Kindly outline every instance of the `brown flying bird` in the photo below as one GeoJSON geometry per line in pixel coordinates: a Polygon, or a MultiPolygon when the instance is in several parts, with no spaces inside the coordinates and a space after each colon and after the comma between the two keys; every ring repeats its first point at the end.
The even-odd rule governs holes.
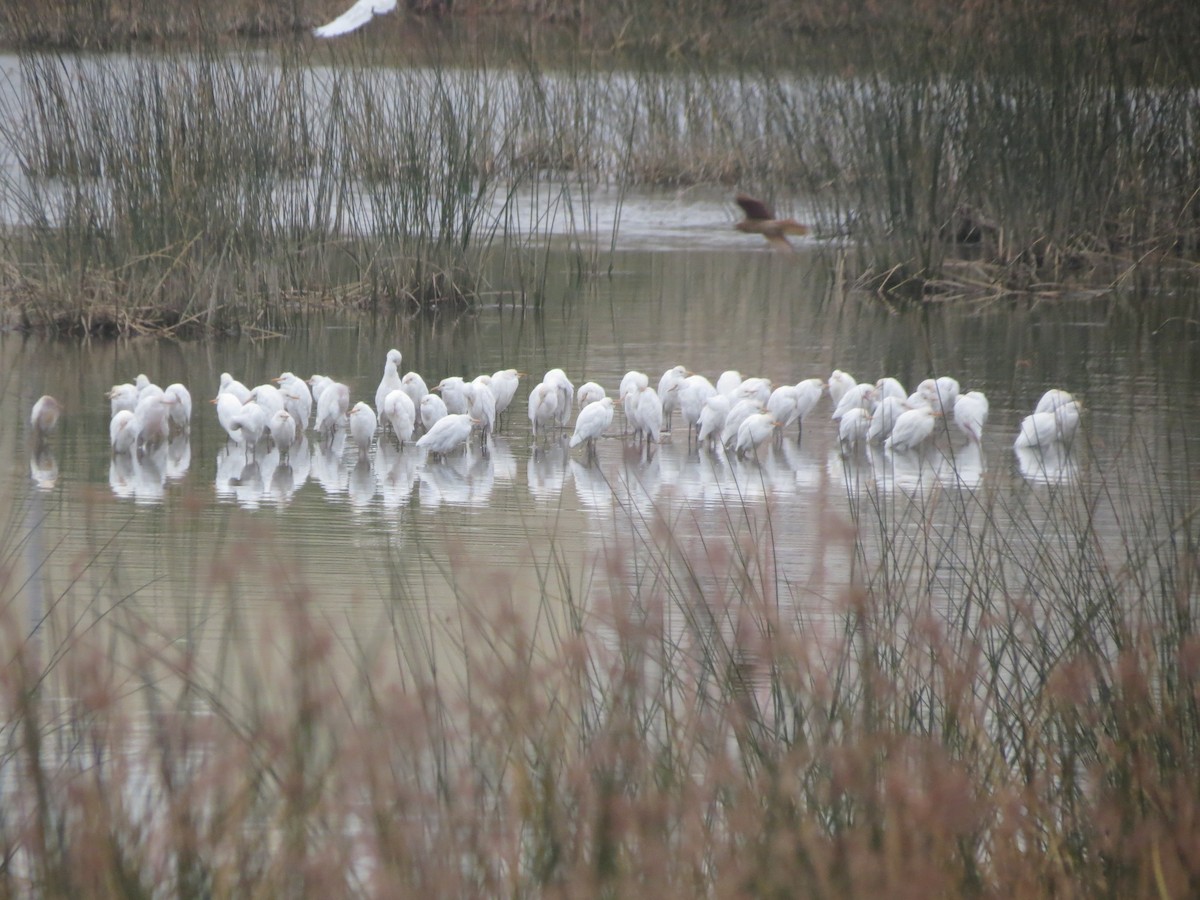
{"type": "Polygon", "coordinates": [[[746,217],[735,225],[736,229],[743,232],[763,235],[774,248],[789,251],[793,249],[786,235],[807,235],[811,228],[792,219],[776,219],[770,206],[762,201],[739,193],[735,198],[735,202],[740,206],[746,217]]]}

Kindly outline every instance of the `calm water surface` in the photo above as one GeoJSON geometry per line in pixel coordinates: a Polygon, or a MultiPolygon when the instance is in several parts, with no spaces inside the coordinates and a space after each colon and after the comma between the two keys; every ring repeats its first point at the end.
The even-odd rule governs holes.
{"type": "MultiPolygon", "coordinates": [[[[220,628],[229,609],[272,610],[283,593],[304,591],[328,619],[374,629],[401,598],[406,606],[454,621],[459,596],[510,598],[535,609],[543,593],[587,604],[671,571],[682,553],[712,588],[730,587],[720,548],[772,541],[775,551],[761,588],[816,615],[833,611],[849,577],[851,552],[835,526],[849,521],[853,495],[867,489],[925,505],[933,492],[989,491],[1006,497],[1083,489],[1103,481],[1128,494],[1131,508],[1163,488],[1186,493],[1194,480],[1200,328],[1167,312],[1150,316],[1100,303],[1010,304],[893,314],[868,299],[831,294],[823,264],[811,247],[788,258],[740,245],[724,252],[630,251],[617,254],[613,277],[553,285],[540,312],[504,304],[469,316],[405,320],[305,315],[281,338],[252,339],[79,341],[0,335],[0,401],[7,558],[40,592],[6,589],[6,599],[35,621],[56,604],[80,627],[125,609],[171,638],[220,628]],[[618,436],[620,415],[593,463],[561,443],[532,447],[524,411],[527,391],[550,367],[561,366],[576,385],[595,379],[614,394],[622,373],[635,367],[657,377],[677,362],[715,379],[726,368],[790,383],[842,367],[863,380],[895,375],[911,388],[930,374],[949,374],[990,398],[991,412],[980,455],[962,451],[961,441],[941,439],[925,463],[900,459],[894,467],[866,455],[842,463],[826,398],[798,435],[744,463],[688,450],[681,425],[649,460],[618,436]],[[334,452],[298,452],[289,468],[271,453],[253,460],[228,446],[208,400],[225,370],[253,386],[285,371],[329,374],[349,384],[353,400],[372,400],[390,347],[429,382],[516,367],[528,374],[493,445],[434,462],[413,449],[377,444],[363,463],[349,438],[334,452]],[[106,389],[140,374],[189,386],[196,404],[191,434],[137,468],[110,456],[106,389]],[[1024,472],[1011,446],[1020,420],[1052,385],[1075,391],[1088,407],[1078,456],[1063,461],[1062,485],[1045,486],[1047,472],[1024,472]],[[30,458],[27,411],[42,392],[58,396],[68,410],[47,459],[30,458]]],[[[1118,543],[1122,524],[1105,523],[1118,543]]]]}

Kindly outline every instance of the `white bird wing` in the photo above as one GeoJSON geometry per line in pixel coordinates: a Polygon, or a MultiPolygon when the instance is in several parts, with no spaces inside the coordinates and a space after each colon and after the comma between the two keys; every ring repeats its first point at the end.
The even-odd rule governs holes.
{"type": "Polygon", "coordinates": [[[313,30],[314,36],[325,38],[339,36],[354,31],[368,22],[376,15],[381,15],[393,11],[397,4],[397,0],[358,0],[353,6],[337,18],[328,23],[313,30]]]}

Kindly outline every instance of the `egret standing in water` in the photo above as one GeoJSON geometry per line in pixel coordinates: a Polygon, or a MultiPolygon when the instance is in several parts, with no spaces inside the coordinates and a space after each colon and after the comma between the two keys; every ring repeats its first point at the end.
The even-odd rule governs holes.
{"type": "Polygon", "coordinates": [[[56,428],[63,408],[56,399],[50,395],[43,395],[35,403],[32,409],[30,420],[34,439],[36,447],[40,448],[45,445],[47,438],[56,428]]]}
{"type": "Polygon", "coordinates": [[[448,414],[436,422],[417,442],[415,446],[426,450],[431,454],[444,458],[448,454],[469,440],[474,424],[468,414],[448,414]]]}
{"type": "Polygon", "coordinates": [[[390,392],[401,388],[402,381],[398,370],[402,360],[402,355],[400,351],[393,348],[386,355],[384,372],[375,394],[375,408],[379,424],[385,428],[390,426],[384,406],[384,400],[390,392]]]}
{"type": "Polygon", "coordinates": [[[369,405],[360,401],[353,406],[349,413],[351,434],[357,446],[360,459],[364,459],[368,456],[371,444],[378,424],[376,415],[369,405]]]}
{"type": "Polygon", "coordinates": [[[383,407],[387,413],[390,426],[401,446],[411,440],[415,429],[416,415],[416,408],[409,396],[402,388],[391,392],[384,398],[383,407]]]}
{"type": "Polygon", "coordinates": [[[614,412],[614,399],[605,397],[590,403],[582,408],[576,422],[574,432],[569,442],[569,447],[574,448],[585,442],[587,443],[589,458],[595,455],[595,441],[612,423],[614,412]]]}

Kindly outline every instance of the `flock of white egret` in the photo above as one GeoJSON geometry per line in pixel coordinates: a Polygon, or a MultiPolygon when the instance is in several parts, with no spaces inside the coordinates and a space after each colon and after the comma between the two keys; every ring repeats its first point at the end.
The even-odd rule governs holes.
{"type": "MultiPolygon", "coordinates": [[[[911,395],[894,377],[862,382],[838,369],[826,379],[807,378],[798,383],[780,385],[731,370],[721,373],[715,384],[702,375],[674,365],[653,384],[646,372],[626,372],[613,397],[598,383],[586,382],[577,390],[562,368],[553,368],[528,392],[527,415],[535,444],[567,435],[575,405],[580,408],[568,441],[569,448],[585,447],[589,458],[595,455],[595,441],[612,431],[617,405],[625,411],[622,432],[650,456],[679,413],[690,445],[740,457],[756,456],[762,445],[796,425],[797,433],[827,393],[842,452],[847,455],[873,444],[891,452],[917,452],[934,437],[938,419],[953,425],[968,443],[979,444],[988,416],[988,399],[979,391],[962,391],[953,377],[926,378],[911,395]]],[[[349,386],[320,373],[306,379],[289,372],[251,388],[223,372],[212,404],[229,440],[251,454],[264,439],[284,456],[311,429],[326,443],[339,431],[348,431],[361,457],[367,457],[377,436],[403,446],[411,442],[437,459],[452,453],[478,434],[482,446],[505,418],[524,374],[512,368],[472,378],[448,377],[429,388],[418,372],[400,374],[401,350],[390,349],[373,400],[351,403],[349,386]]],[[[160,388],[141,373],[133,383],[115,385],[106,393],[110,404],[109,440],[115,455],[155,448],[191,426],[192,396],[182,383],[160,388]]],[[[1069,445],[1078,429],[1082,407],[1068,391],[1048,390],[1016,433],[1015,450],[1069,445]]],[[[42,396],[31,411],[30,424],[39,445],[58,424],[62,406],[51,396],[42,396]]]]}
{"type": "MultiPolygon", "coordinates": [[[[873,444],[895,454],[918,451],[934,438],[939,420],[953,426],[967,443],[979,444],[990,412],[987,397],[980,391],[963,392],[954,377],[925,378],[911,394],[892,376],[864,382],[836,369],[827,380],[808,378],[794,384],[774,385],[767,379],[725,370],[714,382],[679,365],[666,370],[654,385],[646,372],[628,371],[621,380],[615,397],[593,380],[576,387],[561,367],[550,370],[528,392],[527,417],[535,444],[567,436],[576,404],[580,408],[567,442],[572,449],[582,446],[591,459],[597,440],[613,432],[617,405],[624,410],[622,431],[649,457],[665,434],[671,434],[677,413],[686,429],[688,446],[745,457],[757,457],[760,447],[795,425],[798,438],[803,424],[827,393],[842,452],[848,456],[873,444]]],[[[362,459],[367,457],[377,436],[403,447],[411,442],[434,458],[445,458],[478,435],[482,446],[501,425],[517,393],[523,373],[511,368],[472,378],[446,377],[430,388],[418,372],[400,373],[401,351],[390,349],[373,400],[353,403],[349,386],[319,373],[307,379],[288,372],[252,388],[223,372],[212,404],[229,441],[252,454],[262,441],[285,457],[311,428],[324,444],[340,431],[348,431],[362,459]]],[[[135,381],[109,389],[111,447],[114,454],[142,453],[191,428],[192,400],[188,389],[178,382],[162,389],[140,374],[135,381]]],[[[1022,421],[1014,443],[1015,449],[1069,446],[1079,425],[1082,406],[1067,390],[1047,390],[1033,413],[1022,421]]],[[[58,424],[62,406],[48,394],[36,402],[29,420],[39,447],[58,424]]]]}

